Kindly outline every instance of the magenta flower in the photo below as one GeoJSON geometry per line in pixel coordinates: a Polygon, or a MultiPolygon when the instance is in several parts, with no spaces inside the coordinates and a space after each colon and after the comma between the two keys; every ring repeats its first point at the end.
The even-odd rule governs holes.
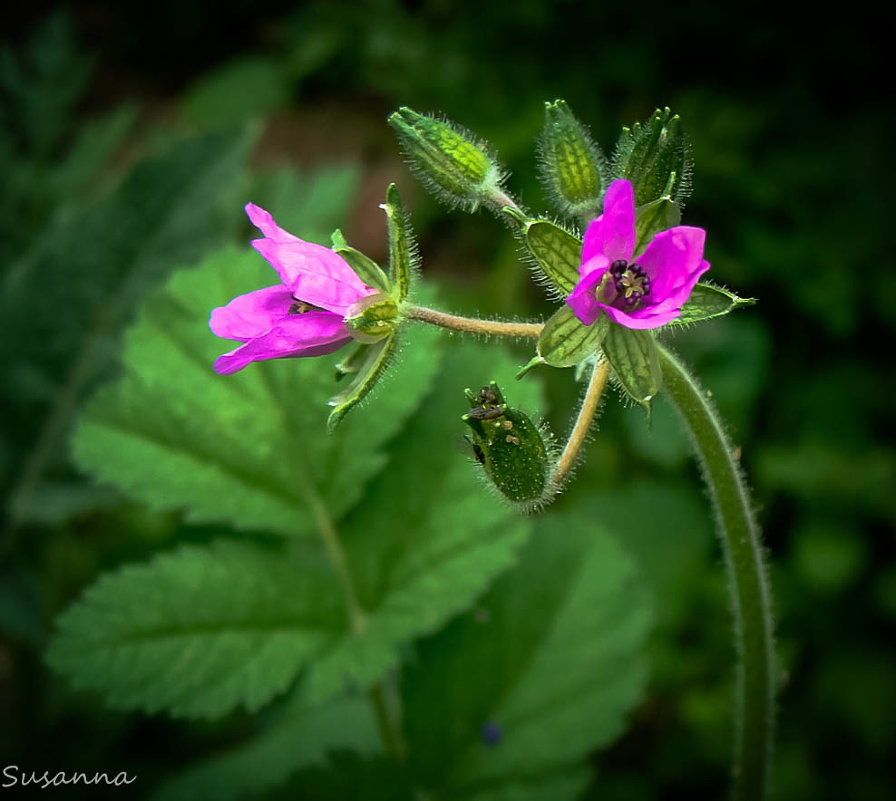
{"type": "Polygon", "coordinates": [[[585,233],[579,281],[566,301],[582,324],[592,325],[603,312],[615,323],[634,329],[650,329],[660,327],[681,315],[681,309],[700,277],[711,266],[703,257],[705,230],[695,227],[677,226],[657,234],[636,261],[632,260],[636,241],[634,197],[631,182],[621,179],[613,182],[606,191],[603,214],[591,223],[585,233]]]}
{"type": "Polygon", "coordinates": [[[251,362],[278,358],[322,355],[334,352],[353,338],[344,321],[356,311],[358,302],[377,291],[363,284],[344,259],[328,248],[304,241],[280,228],[268,212],[249,202],[246,211],[252,223],[262,231],[266,238],[254,240],[251,245],[277,270],[281,283],[236,297],[227,304],[212,311],[209,326],[217,336],[245,343],[215,360],[214,369],[220,374],[229,374],[240,370],[251,362]]]}

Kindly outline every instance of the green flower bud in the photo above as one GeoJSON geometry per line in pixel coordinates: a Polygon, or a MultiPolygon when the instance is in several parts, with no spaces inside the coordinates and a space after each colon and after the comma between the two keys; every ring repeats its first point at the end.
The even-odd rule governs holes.
{"type": "Polygon", "coordinates": [[[545,104],[545,123],[539,144],[541,177],[547,191],[562,213],[588,222],[600,213],[603,190],[605,183],[605,159],[592,139],[586,127],[575,118],[564,100],[545,104]]]}
{"type": "Polygon", "coordinates": [[[682,129],[680,117],[667,109],[656,111],[644,124],[636,123],[630,128],[623,128],[614,156],[612,169],[613,177],[627,179],[633,184],[636,206],[641,206],[667,196],[680,206],[690,193],[690,178],[692,170],[691,146],[682,129]]]}
{"type": "Polygon", "coordinates": [[[470,427],[474,453],[491,482],[508,500],[530,507],[546,500],[551,462],[541,431],[523,411],[509,407],[495,381],[476,392],[467,389],[465,393],[472,409],[461,418],[470,427]]]}
{"type": "Polygon", "coordinates": [[[377,293],[364,298],[347,310],[345,322],[353,336],[357,341],[365,343],[374,343],[394,333],[396,329],[398,312],[395,300],[390,296],[381,293],[377,293]]]}
{"type": "Polygon", "coordinates": [[[388,122],[395,130],[411,165],[429,190],[436,196],[451,205],[460,206],[469,211],[474,211],[482,202],[491,201],[500,208],[504,194],[500,186],[505,173],[495,160],[487,143],[458,126],[423,115],[403,106],[389,117],[388,122]]]}

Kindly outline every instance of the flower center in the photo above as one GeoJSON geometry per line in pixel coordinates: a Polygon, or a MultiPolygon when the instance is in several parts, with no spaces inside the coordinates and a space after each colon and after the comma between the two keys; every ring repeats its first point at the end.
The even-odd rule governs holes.
{"type": "Polygon", "coordinates": [[[312,311],[320,311],[320,308],[300,300],[292,296],[293,301],[286,313],[290,315],[299,314],[303,314],[312,311]]]}
{"type": "Polygon", "coordinates": [[[635,262],[630,263],[621,259],[613,262],[597,290],[597,297],[603,302],[628,311],[632,310],[638,306],[644,297],[650,294],[650,280],[645,270],[635,262]]]}

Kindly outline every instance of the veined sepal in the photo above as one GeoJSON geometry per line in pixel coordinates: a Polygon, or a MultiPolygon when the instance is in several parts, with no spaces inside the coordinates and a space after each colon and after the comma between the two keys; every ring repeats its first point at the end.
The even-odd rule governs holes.
{"type": "Polygon", "coordinates": [[[548,220],[540,219],[529,219],[522,224],[522,236],[526,249],[539,273],[543,276],[558,297],[566,297],[572,292],[580,277],[579,272],[582,254],[582,240],[562,227],[548,220]]]}
{"type": "Polygon", "coordinates": [[[464,392],[472,409],[461,418],[471,430],[471,440],[474,454],[492,485],[508,500],[529,509],[545,503],[551,495],[549,480],[553,461],[541,430],[526,413],[509,405],[496,383],[492,381],[477,392],[468,389],[464,392]]]}
{"type": "Polygon", "coordinates": [[[681,205],[690,193],[690,178],[692,170],[691,146],[682,128],[680,117],[672,114],[669,108],[657,109],[645,123],[636,123],[630,128],[624,127],[613,156],[612,175],[616,178],[624,178],[631,182],[634,189],[636,206],[642,206],[663,197],[668,192],[670,199],[681,205]]]}
{"type": "MultiPolygon", "coordinates": [[[[681,207],[666,193],[665,195],[635,209],[635,246],[633,254],[634,260],[641,255],[656,235],[661,232],[677,226],[681,223],[681,207]]],[[[674,179],[674,172],[666,189],[669,190],[674,179]]]]}
{"type": "Polygon", "coordinates": [[[393,295],[398,303],[404,300],[408,295],[412,273],[417,262],[417,247],[413,232],[408,220],[396,185],[392,182],[387,189],[385,203],[381,205],[387,216],[388,241],[389,245],[389,277],[394,289],[393,295]]]}
{"type": "Polygon", "coordinates": [[[459,206],[468,211],[475,211],[483,202],[490,201],[500,209],[504,195],[502,185],[506,172],[497,161],[489,144],[458,125],[424,115],[403,106],[388,118],[411,165],[429,191],[438,198],[452,206],[459,206]]]}
{"type": "Polygon", "coordinates": [[[523,372],[538,364],[546,364],[553,367],[569,367],[577,365],[600,350],[610,324],[605,315],[601,315],[592,325],[584,325],[575,315],[573,310],[565,303],[545,324],[536,346],[537,356],[524,368],[523,372]]]}
{"type": "Polygon", "coordinates": [[[636,403],[644,407],[649,417],[651,400],[658,392],[662,383],[662,375],[656,343],[650,332],[646,330],[628,328],[609,321],[603,344],[603,354],[609,363],[616,381],[623,391],[636,403]]]}
{"type": "Polygon", "coordinates": [[[355,343],[347,356],[336,366],[337,374],[353,374],[351,381],[344,389],[329,400],[329,405],[334,407],[328,418],[327,424],[328,430],[332,432],[338,424],[351,409],[365,398],[385,371],[395,352],[397,345],[397,335],[394,333],[372,344],[355,343]]]}
{"type": "Polygon", "coordinates": [[[587,223],[601,212],[603,190],[606,184],[606,160],[592,139],[587,129],[572,113],[565,101],[557,99],[554,103],[545,103],[545,122],[539,143],[540,173],[544,186],[561,213],[587,223]]]}
{"type": "Polygon", "coordinates": [[[667,325],[678,326],[684,326],[697,322],[725,315],[738,308],[755,304],[756,298],[741,298],[728,290],[709,283],[698,283],[692,291],[687,301],[683,304],[680,317],[670,321],[667,325]]]}
{"type": "Polygon", "coordinates": [[[332,244],[332,250],[346,261],[361,281],[366,285],[383,293],[390,294],[392,290],[391,282],[381,268],[371,259],[356,249],[348,245],[341,231],[337,228],[331,236],[332,244]]]}

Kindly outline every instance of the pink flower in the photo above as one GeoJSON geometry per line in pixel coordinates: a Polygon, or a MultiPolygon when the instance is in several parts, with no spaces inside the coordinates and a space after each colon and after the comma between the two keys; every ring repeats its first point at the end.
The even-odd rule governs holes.
{"type": "Polygon", "coordinates": [[[658,233],[636,261],[632,260],[636,240],[634,197],[631,183],[621,178],[609,185],[604,202],[604,213],[590,224],[585,234],[579,281],[566,301],[582,324],[591,325],[603,312],[615,323],[634,329],[650,329],[659,327],[680,316],[682,307],[700,277],[711,266],[703,257],[705,230],[696,227],[678,226],[658,233]]]}
{"type": "Polygon", "coordinates": [[[215,360],[214,369],[220,374],[229,374],[240,370],[251,362],[277,358],[324,355],[333,352],[353,338],[344,322],[358,302],[376,291],[363,283],[344,259],[328,248],[304,241],[280,228],[268,212],[249,202],[245,209],[251,221],[266,237],[252,241],[253,247],[275,268],[281,283],[236,297],[227,304],[212,311],[209,326],[217,336],[245,343],[215,360]]]}

